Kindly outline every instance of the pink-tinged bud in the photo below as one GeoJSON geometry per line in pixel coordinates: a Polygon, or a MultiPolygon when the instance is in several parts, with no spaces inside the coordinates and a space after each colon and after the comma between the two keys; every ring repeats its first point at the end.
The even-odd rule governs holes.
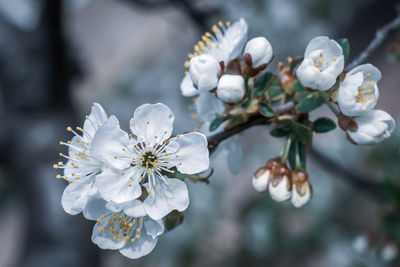
{"type": "Polygon", "coordinates": [[[261,192],[266,192],[267,190],[268,185],[270,177],[270,173],[272,172],[265,167],[261,167],[263,168],[259,168],[254,174],[252,178],[252,184],[256,191],[261,192]]]}
{"type": "Polygon", "coordinates": [[[312,187],[308,181],[308,176],[307,172],[300,170],[296,170],[292,172],[293,186],[293,191],[292,195],[291,202],[294,206],[298,208],[303,206],[304,205],[309,201],[312,196],[312,187]]]}
{"type": "Polygon", "coordinates": [[[291,174],[290,170],[285,166],[281,166],[276,169],[276,170],[275,174],[271,180],[268,187],[269,192],[272,199],[278,202],[282,202],[287,200],[291,197],[292,193],[292,189],[291,174]]]}

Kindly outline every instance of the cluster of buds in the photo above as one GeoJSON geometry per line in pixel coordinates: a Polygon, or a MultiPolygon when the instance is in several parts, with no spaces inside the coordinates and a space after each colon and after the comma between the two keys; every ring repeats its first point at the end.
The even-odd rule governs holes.
{"type": "Polygon", "coordinates": [[[252,178],[252,184],[256,191],[261,192],[266,192],[268,191],[272,199],[278,202],[282,202],[290,199],[292,204],[296,207],[300,207],[306,204],[312,196],[312,189],[311,185],[308,181],[308,177],[307,172],[299,169],[292,171],[284,164],[282,164],[279,158],[275,158],[268,161],[265,166],[258,169],[254,174],[252,178]]]}
{"type": "Polygon", "coordinates": [[[225,103],[237,103],[241,101],[246,97],[245,90],[245,79],[251,77],[255,76],[265,69],[273,58],[273,53],[272,46],[266,38],[262,37],[257,37],[247,41],[247,24],[242,18],[240,20],[231,25],[229,22],[225,24],[220,22],[212,27],[212,33],[207,32],[202,36],[202,40],[197,43],[194,47],[194,53],[189,54],[190,61],[185,61],[185,67],[189,68],[185,78],[185,84],[181,84],[181,88],[183,92],[192,91],[195,95],[195,90],[199,95],[203,92],[212,93],[225,103]]]}

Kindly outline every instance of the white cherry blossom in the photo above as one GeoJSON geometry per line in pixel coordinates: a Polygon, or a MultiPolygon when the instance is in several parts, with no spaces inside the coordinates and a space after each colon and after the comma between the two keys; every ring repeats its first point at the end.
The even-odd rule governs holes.
{"type": "Polygon", "coordinates": [[[178,171],[185,174],[195,174],[207,170],[209,166],[209,155],[206,136],[195,132],[171,137],[174,115],[168,107],[159,103],[154,105],[146,104],[137,108],[130,123],[131,135],[116,127],[109,127],[105,126],[99,129],[92,143],[92,154],[103,161],[108,169],[96,177],[96,185],[101,195],[105,200],[120,203],[137,199],[142,193],[141,184],[147,189],[148,195],[144,201],[144,207],[149,216],[156,220],[160,219],[175,209],[179,211],[185,210],[189,203],[188,191],[185,183],[178,179],[166,177],[167,172],[171,177],[175,172],[174,167],[178,171]]]}
{"type": "Polygon", "coordinates": [[[360,116],[355,118],[354,120],[357,125],[357,130],[353,131],[349,129],[347,132],[348,137],[355,143],[359,145],[366,145],[379,143],[385,139],[389,138],[394,130],[395,126],[395,122],[393,118],[386,112],[382,110],[371,110],[366,113],[360,116]]]}
{"type": "Polygon", "coordinates": [[[119,250],[120,253],[129,258],[136,259],[149,254],[157,244],[158,238],[164,231],[164,225],[163,220],[154,220],[148,216],[144,208],[143,203],[139,200],[135,200],[119,204],[112,203],[108,203],[102,199],[92,199],[87,218],[93,220],[97,221],[93,229],[92,238],[92,242],[96,244],[103,249],[119,250]]]}
{"type": "Polygon", "coordinates": [[[243,77],[240,75],[233,75],[225,74],[219,80],[217,89],[216,94],[218,98],[227,103],[235,103],[240,101],[244,98],[245,94],[245,86],[243,77]]]}
{"type": "Polygon", "coordinates": [[[96,194],[97,191],[94,185],[95,178],[97,174],[101,173],[103,167],[103,163],[95,158],[92,157],[90,148],[92,140],[101,125],[107,125],[110,127],[119,127],[119,122],[114,116],[108,117],[101,105],[94,103],[90,115],[86,117],[83,128],[77,127],[77,130],[82,132],[81,136],[70,127],[66,130],[73,132],[75,135],[71,141],[59,143],[68,147],[68,155],[60,154],[62,156],[68,159],[67,163],[64,166],[61,162],[53,167],[58,168],[63,168],[63,175],[57,175],[57,178],[62,178],[66,180],[70,183],[64,190],[61,201],[62,206],[67,213],[74,215],[82,212],[85,208],[87,202],[90,197],[96,194]]]}
{"type": "Polygon", "coordinates": [[[377,85],[378,82],[381,78],[381,73],[377,68],[370,64],[364,64],[356,67],[346,74],[346,76],[339,88],[338,95],[338,103],[342,113],[348,116],[359,116],[369,111],[374,108],[379,97],[379,93],[377,85]]]}
{"type": "Polygon", "coordinates": [[[312,39],[305,50],[304,59],[296,71],[297,78],[303,86],[318,90],[325,91],[331,88],[335,83],[337,78],[343,70],[344,66],[344,58],[341,46],[335,41],[324,36],[319,36],[312,39]]]}
{"type": "Polygon", "coordinates": [[[190,78],[193,83],[194,87],[201,91],[208,91],[213,89],[217,87],[218,81],[218,75],[220,74],[221,68],[218,61],[211,55],[207,54],[202,55],[198,56],[191,59],[190,62],[189,72],[190,78]]]}

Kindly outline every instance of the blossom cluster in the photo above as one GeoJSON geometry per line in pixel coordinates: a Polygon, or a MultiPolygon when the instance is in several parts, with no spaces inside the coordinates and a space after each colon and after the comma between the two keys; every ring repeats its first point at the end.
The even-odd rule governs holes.
{"type": "Polygon", "coordinates": [[[141,257],[151,252],[155,246],[159,237],[164,231],[164,218],[173,211],[183,212],[189,206],[188,186],[181,180],[174,177],[178,174],[195,174],[207,170],[209,166],[209,155],[206,138],[203,134],[194,132],[172,136],[174,116],[171,110],[163,104],[145,104],[137,108],[130,122],[130,134],[121,129],[116,116],[108,116],[101,105],[94,103],[90,114],[86,118],[82,128],[76,127],[80,134],[70,127],[66,129],[75,134],[71,141],[59,143],[68,147],[68,154],[59,153],[67,159],[66,163],[60,162],[53,167],[63,169],[63,173],[56,176],[69,182],[62,195],[61,204],[65,211],[72,215],[82,212],[85,218],[96,221],[91,240],[101,248],[118,250],[124,255],[133,259],[141,257]]]}
{"type": "Polygon", "coordinates": [[[344,57],[342,48],[336,41],[326,37],[320,36],[311,40],[307,47],[304,55],[304,59],[298,68],[296,73],[298,79],[303,86],[316,90],[326,91],[331,89],[337,82],[339,87],[338,89],[337,100],[342,116],[338,124],[347,132],[347,137],[353,143],[361,145],[376,144],[389,137],[395,128],[395,123],[392,117],[386,111],[374,109],[379,97],[378,83],[381,78],[381,73],[378,68],[370,64],[365,64],[357,66],[347,73],[343,80],[338,76],[343,73],[344,65],[344,57]]]}

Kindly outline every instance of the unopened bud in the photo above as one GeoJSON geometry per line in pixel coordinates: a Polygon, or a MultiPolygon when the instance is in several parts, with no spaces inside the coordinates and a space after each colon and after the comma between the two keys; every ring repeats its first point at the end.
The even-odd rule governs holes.
{"type": "Polygon", "coordinates": [[[266,68],[267,64],[272,60],[273,54],[272,46],[271,45],[267,39],[263,37],[257,37],[248,41],[244,49],[243,55],[247,55],[247,54],[251,57],[246,60],[246,64],[253,68],[258,70],[259,71],[266,68]],[[258,69],[261,67],[263,69],[258,69]]]}
{"type": "Polygon", "coordinates": [[[252,178],[252,184],[256,191],[261,192],[266,192],[267,190],[268,185],[270,177],[270,173],[272,172],[265,167],[261,167],[263,168],[259,168],[254,174],[252,178]]]}
{"type": "Polygon", "coordinates": [[[281,166],[277,168],[274,176],[271,180],[268,188],[270,195],[272,199],[278,202],[282,202],[287,200],[291,197],[292,193],[292,189],[291,174],[290,170],[285,166],[281,166]]]}
{"type": "Polygon", "coordinates": [[[307,172],[300,170],[297,169],[292,172],[293,190],[292,195],[291,202],[295,207],[299,208],[306,204],[310,199],[312,196],[312,187],[310,183],[308,181],[308,176],[307,172]]]}
{"type": "Polygon", "coordinates": [[[221,68],[219,63],[213,56],[206,54],[194,57],[190,61],[189,74],[194,86],[201,91],[208,91],[213,89],[217,86],[218,82],[218,76],[220,73],[221,68]]]}
{"type": "Polygon", "coordinates": [[[245,94],[245,89],[244,80],[242,76],[240,75],[228,75],[226,74],[221,77],[218,83],[216,94],[218,98],[227,103],[236,103],[240,101],[244,98],[245,94]]]}

